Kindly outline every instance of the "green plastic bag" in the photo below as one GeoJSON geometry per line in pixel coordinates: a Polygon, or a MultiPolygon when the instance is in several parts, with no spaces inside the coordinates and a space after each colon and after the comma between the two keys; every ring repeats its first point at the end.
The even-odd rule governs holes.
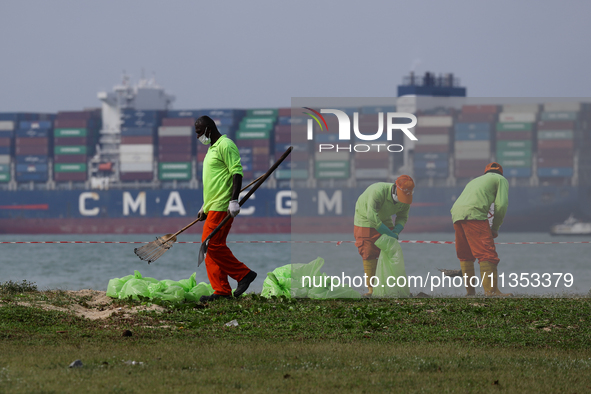
{"type": "Polygon", "coordinates": [[[191,301],[196,302],[204,295],[208,295],[206,296],[212,295],[214,291],[211,285],[207,283],[201,282],[195,286],[189,291],[185,293],[185,299],[191,301]]]}
{"type": "Polygon", "coordinates": [[[173,285],[167,287],[161,291],[153,293],[153,298],[157,298],[168,301],[175,302],[179,302],[185,299],[185,290],[181,286],[173,285]]]}
{"type": "Polygon", "coordinates": [[[196,280],[196,272],[194,272],[189,279],[182,279],[178,281],[179,285],[186,291],[188,292],[189,291],[197,285],[196,280]]]}
{"type": "Polygon", "coordinates": [[[138,299],[138,295],[145,297],[150,297],[150,292],[148,288],[149,282],[139,278],[133,278],[126,282],[121,289],[118,295],[118,299],[127,299],[130,295],[134,299],[138,299]]]}
{"type": "Polygon", "coordinates": [[[408,278],[406,274],[402,249],[399,242],[394,238],[387,235],[382,235],[374,244],[381,249],[376,271],[376,276],[379,280],[379,285],[373,289],[373,297],[410,297],[410,290],[408,284],[408,278]]]}
{"type": "Polygon", "coordinates": [[[109,297],[114,298],[118,298],[118,296],[124,284],[131,279],[134,278],[134,275],[129,275],[122,278],[117,278],[111,279],[108,283],[106,295],[109,297]]]}

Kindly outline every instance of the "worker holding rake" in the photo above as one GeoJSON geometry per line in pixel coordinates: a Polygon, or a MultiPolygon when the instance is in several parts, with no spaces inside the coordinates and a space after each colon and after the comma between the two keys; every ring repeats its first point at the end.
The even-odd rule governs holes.
{"type": "Polygon", "coordinates": [[[210,145],[203,163],[203,196],[204,202],[198,214],[198,219],[205,220],[202,236],[202,243],[228,215],[232,216],[209,241],[205,262],[209,280],[214,290],[213,294],[209,296],[202,296],[200,302],[212,301],[221,298],[232,298],[232,290],[228,281],[228,276],[239,282],[233,296],[237,297],[245,292],[258,274],[251,270],[236,258],[226,244],[226,239],[229,232],[234,218],[240,211],[238,200],[241,188],[243,175],[240,157],[237,147],[234,142],[224,135],[220,134],[214,121],[209,116],[201,116],[195,123],[195,131],[200,142],[206,145],[210,145]]]}
{"type": "Polygon", "coordinates": [[[375,276],[380,249],[375,244],[378,238],[384,234],[398,239],[399,234],[403,229],[408,219],[408,215],[415,185],[413,179],[407,175],[401,175],[396,180],[394,184],[381,182],[370,185],[360,196],[356,203],[354,221],[354,234],[359,253],[363,260],[364,271],[367,277],[368,292],[364,295],[369,297],[374,293],[370,282],[371,278],[375,276]],[[396,215],[396,221],[392,223],[392,215],[396,215]]]}
{"type": "Polygon", "coordinates": [[[500,260],[496,252],[494,240],[498,235],[498,231],[503,221],[508,205],[508,181],[503,175],[503,169],[500,164],[493,162],[486,166],[484,175],[471,180],[465,187],[463,191],[454,204],[451,211],[455,235],[455,241],[457,256],[460,261],[462,271],[468,296],[475,295],[475,282],[470,280],[475,274],[474,261],[479,258],[481,281],[486,296],[511,296],[500,292],[497,281],[497,266],[500,260]],[[494,202],[494,216],[491,227],[488,220],[489,209],[494,202]]]}

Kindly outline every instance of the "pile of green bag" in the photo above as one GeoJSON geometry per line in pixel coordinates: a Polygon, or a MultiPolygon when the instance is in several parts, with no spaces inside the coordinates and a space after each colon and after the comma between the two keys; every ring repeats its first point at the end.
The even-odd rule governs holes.
{"type": "Polygon", "coordinates": [[[281,296],[303,298],[323,299],[330,298],[361,298],[360,293],[348,286],[342,286],[331,289],[331,284],[330,279],[325,280],[326,274],[320,273],[320,269],[324,264],[324,259],[318,257],[317,259],[307,264],[290,264],[276,268],[273,272],[268,273],[263,285],[261,296],[268,298],[272,296],[281,296]],[[303,276],[310,277],[311,280],[305,279],[305,287],[302,281],[303,276]]]}
{"type": "Polygon", "coordinates": [[[211,285],[203,282],[197,284],[195,278],[197,273],[193,273],[189,279],[183,279],[178,281],[168,280],[159,280],[148,277],[143,277],[137,269],[133,275],[129,275],[122,278],[115,278],[110,280],[108,284],[106,295],[113,298],[125,299],[130,296],[135,299],[141,296],[153,299],[160,299],[169,301],[178,302],[185,300],[195,302],[199,301],[201,296],[213,294],[213,290],[211,285]]]}
{"type": "Polygon", "coordinates": [[[374,243],[380,250],[375,277],[379,278],[379,284],[385,284],[374,288],[373,293],[373,297],[410,297],[410,290],[408,284],[408,278],[406,274],[404,260],[401,246],[397,239],[387,235],[383,235],[374,243]],[[405,284],[402,287],[394,286],[395,283],[405,284]],[[399,277],[404,277],[402,281],[397,281],[399,277]]]}

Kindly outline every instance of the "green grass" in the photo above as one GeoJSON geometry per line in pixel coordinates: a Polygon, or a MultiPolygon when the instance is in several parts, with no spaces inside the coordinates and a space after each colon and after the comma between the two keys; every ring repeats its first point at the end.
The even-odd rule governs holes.
{"type": "MultiPolygon", "coordinates": [[[[41,301],[50,304],[57,298],[61,306],[69,300],[58,292],[0,295],[0,392],[247,392],[382,392],[387,391],[414,392],[585,392],[591,390],[591,300],[586,298],[474,299],[291,300],[285,299],[266,300],[256,296],[248,296],[236,301],[223,300],[204,306],[192,304],[168,304],[165,312],[142,312],[133,316],[125,313],[128,307],[143,302],[126,300],[116,302],[121,311],[107,320],[91,321],[67,313],[22,306],[23,302],[41,301]],[[84,368],[67,369],[76,358],[82,360],[84,368]],[[235,318],[239,327],[228,327],[223,324],[235,318]],[[131,337],[121,336],[125,329],[133,332],[131,337]],[[139,361],[142,365],[128,365],[124,361],[139,361]]],[[[69,302],[82,305],[86,300],[71,298],[69,302]]]]}

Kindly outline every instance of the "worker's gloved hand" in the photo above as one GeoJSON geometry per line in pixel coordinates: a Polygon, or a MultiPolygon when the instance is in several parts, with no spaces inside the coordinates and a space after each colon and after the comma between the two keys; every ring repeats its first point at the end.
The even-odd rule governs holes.
{"type": "Polygon", "coordinates": [[[235,217],[240,211],[240,206],[237,200],[232,200],[231,202],[230,200],[228,211],[232,217],[235,217]]]}
{"type": "Polygon", "coordinates": [[[385,224],[381,223],[377,230],[380,234],[384,234],[394,238],[397,239],[398,239],[398,234],[389,229],[385,224]]]}
{"type": "Polygon", "coordinates": [[[393,231],[397,236],[394,238],[398,239],[398,236],[400,232],[404,229],[404,226],[400,224],[396,224],[393,230],[393,231]]]}
{"type": "Polygon", "coordinates": [[[197,218],[202,221],[203,221],[207,218],[207,214],[205,213],[204,212],[204,206],[202,206],[198,213],[198,214],[197,218]]]}
{"type": "Polygon", "coordinates": [[[496,230],[492,230],[491,229],[493,238],[497,238],[498,236],[498,231],[496,230]]]}

